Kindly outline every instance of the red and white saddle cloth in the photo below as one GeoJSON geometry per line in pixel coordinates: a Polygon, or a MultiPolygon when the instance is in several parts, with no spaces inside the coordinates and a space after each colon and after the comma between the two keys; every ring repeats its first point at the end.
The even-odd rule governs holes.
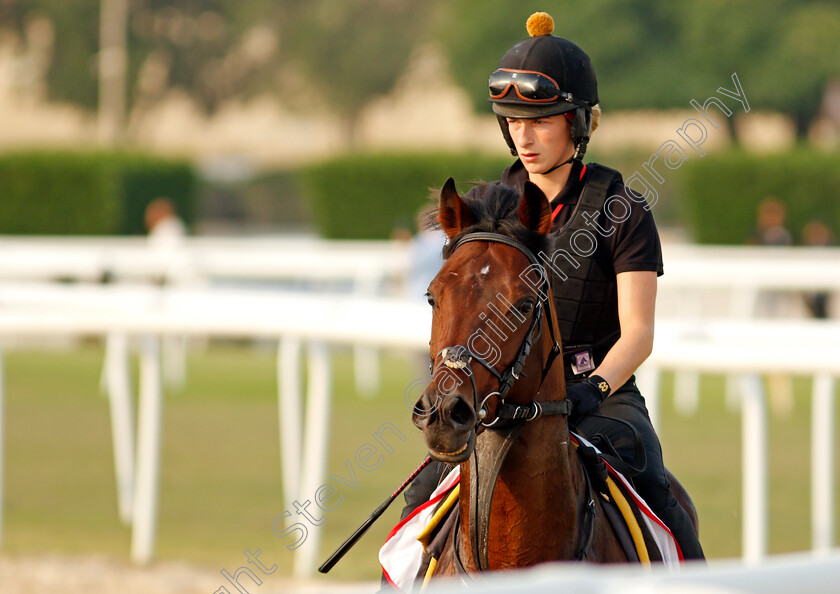
{"type": "MultiPolygon", "coordinates": [[[[641,513],[640,514],[653,541],[658,548],[664,565],[670,567],[674,567],[685,561],[682,552],[675,538],[668,527],[664,524],[635,490],[628,480],[605,461],[610,476],[615,480],[620,481],[628,494],[641,513]]],[[[573,437],[586,445],[592,445],[585,439],[575,434],[573,437]]]]}
{"type": "Polygon", "coordinates": [[[459,468],[455,467],[443,480],[431,495],[429,500],[418,507],[392,529],[379,553],[379,558],[386,581],[399,592],[410,592],[421,566],[424,549],[423,545],[417,538],[433,517],[438,506],[460,482],[459,468]]]}
{"type": "MultiPolygon", "coordinates": [[[[399,592],[410,592],[420,569],[424,550],[423,544],[417,539],[434,515],[439,503],[444,500],[460,481],[459,468],[455,467],[444,479],[432,494],[429,500],[414,510],[391,530],[379,553],[379,559],[386,581],[399,592]]],[[[607,464],[608,470],[613,479],[620,481],[641,512],[642,517],[653,540],[657,545],[664,564],[670,567],[678,566],[683,560],[682,554],[671,532],[648,506],[623,476],[607,464]]],[[[575,435],[576,439],[587,445],[592,445],[581,437],[575,435]]]]}

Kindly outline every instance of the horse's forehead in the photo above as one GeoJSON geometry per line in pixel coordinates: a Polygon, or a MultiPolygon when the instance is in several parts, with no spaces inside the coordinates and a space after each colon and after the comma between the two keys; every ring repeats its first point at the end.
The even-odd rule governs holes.
{"type": "Polygon", "coordinates": [[[439,278],[441,282],[453,282],[457,280],[472,284],[477,281],[483,284],[494,284],[499,283],[510,284],[511,279],[518,277],[527,265],[524,256],[519,259],[516,251],[492,244],[475,242],[461,246],[443,265],[439,278]],[[525,262],[524,266],[520,260],[525,262]]]}

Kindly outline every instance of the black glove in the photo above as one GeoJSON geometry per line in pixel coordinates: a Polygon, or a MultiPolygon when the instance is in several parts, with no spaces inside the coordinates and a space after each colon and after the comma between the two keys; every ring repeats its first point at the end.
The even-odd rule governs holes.
{"type": "Polygon", "coordinates": [[[582,418],[596,409],[602,402],[610,392],[609,384],[604,379],[599,376],[591,376],[582,382],[569,385],[566,391],[566,399],[572,402],[573,407],[570,416],[570,421],[576,423],[582,418]]]}

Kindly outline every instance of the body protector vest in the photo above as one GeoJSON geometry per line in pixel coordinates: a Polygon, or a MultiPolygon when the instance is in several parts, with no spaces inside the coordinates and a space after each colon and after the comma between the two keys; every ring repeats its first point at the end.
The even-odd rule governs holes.
{"type": "Polygon", "coordinates": [[[598,365],[620,335],[615,271],[607,241],[596,232],[592,222],[601,219],[609,190],[616,182],[623,183],[619,171],[590,162],[587,166],[586,180],[568,221],[558,230],[552,231],[554,238],[553,253],[539,255],[551,277],[557,318],[562,340],[567,379],[578,380],[598,365]]]}

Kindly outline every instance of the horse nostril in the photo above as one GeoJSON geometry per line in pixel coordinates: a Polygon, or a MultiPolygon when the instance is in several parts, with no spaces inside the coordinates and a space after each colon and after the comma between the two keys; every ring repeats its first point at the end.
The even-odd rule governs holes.
{"type": "Polygon", "coordinates": [[[412,410],[412,418],[414,425],[421,429],[430,423],[435,422],[439,400],[434,392],[430,393],[426,392],[416,402],[412,410]],[[434,403],[432,396],[434,394],[434,403]]]}
{"type": "Polygon", "coordinates": [[[476,417],[475,412],[472,407],[459,397],[454,399],[451,405],[447,407],[447,416],[451,425],[455,428],[467,428],[473,426],[476,421],[476,417]]]}

